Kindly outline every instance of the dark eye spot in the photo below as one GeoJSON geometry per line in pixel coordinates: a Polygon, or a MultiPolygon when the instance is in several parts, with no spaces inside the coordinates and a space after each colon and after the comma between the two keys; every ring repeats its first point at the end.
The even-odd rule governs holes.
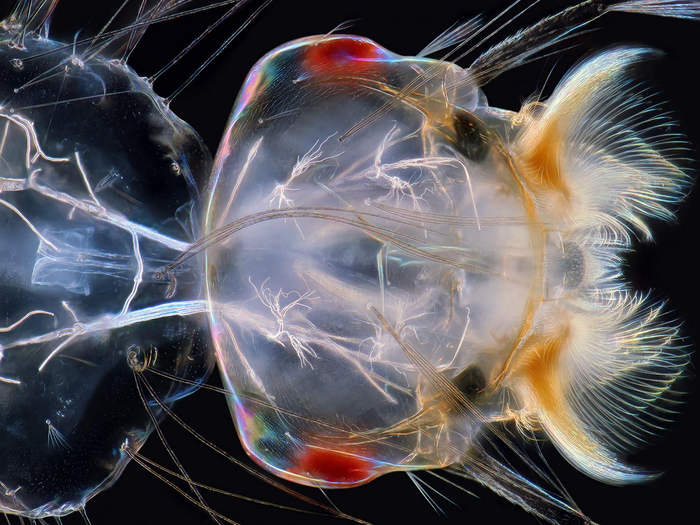
{"type": "Polygon", "coordinates": [[[457,375],[453,380],[456,387],[469,398],[474,398],[479,396],[486,387],[486,380],[484,374],[478,366],[474,365],[470,365],[457,375]]]}
{"type": "Polygon", "coordinates": [[[457,149],[468,159],[475,162],[480,162],[484,160],[488,154],[490,148],[488,138],[488,132],[482,122],[471,114],[465,111],[460,111],[454,115],[454,127],[456,136],[455,143],[457,149]]]}

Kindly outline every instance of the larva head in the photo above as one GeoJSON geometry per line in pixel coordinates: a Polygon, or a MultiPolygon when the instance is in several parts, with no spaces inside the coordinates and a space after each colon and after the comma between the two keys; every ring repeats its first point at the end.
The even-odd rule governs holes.
{"type": "Polygon", "coordinates": [[[493,411],[485,386],[499,374],[507,354],[521,335],[535,291],[541,248],[532,228],[530,200],[518,181],[495,127],[501,122],[487,109],[483,95],[461,67],[425,59],[400,57],[366,39],[347,35],[301,39],[271,52],[254,67],[242,91],[217,156],[206,221],[211,238],[219,239],[207,252],[208,289],[214,338],[224,380],[236,394],[230,403],[242,440],[252,456],[272,471],[299,482],[324,486],[352,486],[388,471],[445,465],[458,460],[484,419],[458,407],[478,403],[481,414],[493,411]],[[401,98],[363,130],[339,140],[347,130],[397,95],[401,98]]]}
{"type": "Polygon", "coordinates": [[[276,50],[261,60],[247,79],[216,159],[207,217],[207,290],[217,355],[226,384],[235,393],[230,406],[248,453],[270,470],[298,482],[324,486],[353,486],[390,470],[428,468],[470,461],[465,454],[489,421],[518,418],[522,424],[544,429],[570,462],[592,476],[615,484],[644,480],[650,475],[624,464],[624,454],[644,439],[637,427],[644,428],[687,360],[675,348],[676,328],[659,320],[659,310],[625,294],[619,268],[620,250],[629,244],[628,227],[644,230],[643,216],[672,217],[671,205],[682,195],[686,177],[674,162],[675,137],[657,124],[657,106],[648,107],[625,78],[625,67],[648,54],[645,50],[619,49],[594,56],[565,78],[549,101],[515,114],[489,108],[467,70],[423,59],[398,57],[364,38],[337,36],[299,40],[276,50]],[[626,418],[633,410],[640,423],[632,426],[626,418]],[[604,403],[602,416],[593,409],[604,403]]]}

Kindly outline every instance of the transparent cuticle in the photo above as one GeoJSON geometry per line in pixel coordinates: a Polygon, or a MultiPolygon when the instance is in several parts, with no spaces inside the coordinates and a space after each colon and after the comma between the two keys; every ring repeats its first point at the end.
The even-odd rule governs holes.
{"type": "Polygon", "coordinates": [[[510,112],[487,105],[488,82],[516,67],[558,51],[554,46],[584,32],[606,12],[628,12],[700,20],[696,2],[659,1],[583,2],[478,51],[471,46],[517,19],[516,2],[493,19],[472,18],[449,28],[417,56],[401,56],[364,37],[343,34],[346,25],[285,44],[264,55],[252,69],[237,100],[214,159],[197,132],[173,113],[181,91],[272,2],[223,2],[229,11],[157,73],[143,76],[130,69],[130,57],[148,25],[206,10],[169,0],[136,2],[137,22],[121,31],[113,18],[92,40],[79,34],[65,43],[48,38],[48,18],[57,2],[20,0],[12,18],[0,29],[0,242],[8,257],[1,257],[0,363],[0,512],[40,521],[78,511],[89,524],[85,507],[91,498],[117,481],[128,461],[177,481],[177,490],[217,522],[232,521],[208,506],[205,485],[192,480],[159,425],[167,417],[247,473],[285,491],[333,518],[354,519],[334,506],[295,491],[293,483],[320,489],[353,488],[395,471],[406,474],[431,505],[439,509],[421,472],[439,470],[485,485],[549,524],[588,521],[534,444],[547,437],[570,464],[596,480],[618,485],[652,480],[656,474],[626,462],[678,409],[675,388],[690,362],[675,319],[624,281],[624,257],[638,239],[651,240],[653,220],[672,222],[692,183],[683,156],[688,147],[670,116],[636,80],[639,63],[657,55],[646,47],[620,46],[587,55],[544,96],[510,112]],[[174,403],[203,386],[224,395],[244,450],[260,468],[255,471],[203,437],[173,410],[174,403]],[[223,46],[170,94],[155,94],[159,77],[244,4],[256,6],[223,46]],[[154,430],[176,467],[159,467],[140,452],[154,430]],[[216,364],[224,388],[206,384],[216,364]]]}

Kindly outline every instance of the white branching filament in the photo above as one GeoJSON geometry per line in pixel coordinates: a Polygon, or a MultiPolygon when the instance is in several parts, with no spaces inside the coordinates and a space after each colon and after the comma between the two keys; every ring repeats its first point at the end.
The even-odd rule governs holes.
{"type": "MultiPolygon", "coordinates": [[[[0,118],[5,118],[8,122],[12,122],[18,126],[23,130],[26,138],[25,167],[28,172],[40,157],[49,162],[61,163],[70,162],[70,158],[62,158],[52,157],[45,154],[40,146],[33,124],[29,119],[15,114],[11,115],[0,112],[0,118]]],[[[2,140],[3,150],[9,129],[7,126],[2,140]]]]}
{"type": "Polygon", "coordinates": [[[366,177],[373,180],[384,180],[389,184],[390,189],[388,194],[378,199],[380,202],[394,198],[399,202],[403,196],[407,196],[412,200],[414,209],[421,211],[420,201],[424,200],[422,195],[419,197],[414,190],[413,184],[395,175],[390,175],[389,172],[395,169],[401,169],[411,167],[407,165],[402,167],[398,164],[409,161],[402,161],[393,165],[389,164],[384,164],[382,159],[392,139],[397,134],[397,127],[395,123],[392,128],[382,141],[376,152],[373,167],[368,170],[366,177]]]}
{"type": "Polygon", "coordinates": [[[20,319],[14,323],[6,327],[0,328],[0,333],[6,333],[10,332],[21,325],[28,319],[36,315],[46,315],[54,317],[54,313],[42,310],[34,310],[26,314],[20,319]]]}
{"type": "Polygon", "coordinates": [[[64,308],[69,314],[74,321],[76,323],[80,323],[76,313],[65,300],[64,302],[63,300],[62,305],[64,308]]]}
{"type": "MultiPolygon", "coordinates": [[[[345,152],[341,152],[330,156],[323,157],[322,148],[328,141],[337,134],[337,132],[332,134],[321,142],[318,139],[309,150],[302,157],[298,157],[287,180],[282,184],[277,185],[268,197],[269,199],[269,206],[279,209],[291,208],[295,205],[294,200],[288,197],[287,192],[296,191],[299,189],[289,188],[293,181],[313,167],[338,157],[345,152]]],[[[303,239],[303,234],[295,218],[294,221],[303,239]]]]}
{"type": "MultiPolygon", "coordinates": [[[[33,191],[46,198],[67,205],[70,210],[68,218],[72,219],[76,210],[86,213],[94,220],[106,223],[131,234],[136,268],[133,287],[124,302],[119,315],[124,318],[129,318],[128,312],[143,280],[144,262],[141,254],[139,237],[144,238],[179,252],[185,250],[191,245],[164,235],[153,229],[130,221],[117,212],[105,207],[98,199],[91,185],[89,175],[81,155],[77,152],[70,158],[57,158],[47,155],[41,148],[32,122],[19,115],[0,112],[0,119],[5,119],[6,123],[0,134],[0,154],[12,150],[14,155],[19,154],[24,162],[17,167],[18,173],[8,177],[0,178],[0,192],[33,191]],[[54,188],[51,184],[43,180],[43,173],[51,173],[51,165],[57,163],[73,166],[79,181],[86,189],[88,198],[79,198],[54,188]],[[24,151],[18,148],[23,144],[24,151]],[[24,169],[25,179],[21,176],[24,169]]],[[[59,330],[52,335],[39,336],[26,340],[3,345],[4,349],[36,343],[40,340],[62,339],[39,367],[39,372],[62,350],[87,331],[87,325],[79,322],[74,312],[64,303],[65,307],[75,322],[72,327],[59,330]]],[[[42,243],[58,253],[64,251],[41,233],[37,225],[16,206],[4,199],[0,199],[0,209],[7,209],[21,219],[42,243]]],[[[9,328],[0,328],[0,332],[9,332],[21,324],[28,318],[39,313],[53,315],[49,312],[38,310],[28,314],[9,328]]],[[[111,325],[111,316],[105,316],[90,324],[94,327],[111,325]]],[[[3,378],[1,382],[14,383],[13,379],[3,378]]]]}
{"type": "Polygon", "coordinates": [[[0,198],[0,205],[1,205],[9,209],[17,215],[30,229],[40,240],[58,252],[61,252],[54,244],[49,241],[43,236],[29,219],[17,208],[13,205],[6,201],[0,198]]]}
{"type": "Polygon", "coordinates": [[[420,212],[430,207],[426,198],[427,194],[441,194],[451,200],[435,172],[441,167],[450,166],[463,171],[470,192],[477,228],[481,229],[471,178],[467,166],[457,157],[428,155],[419,157],[402,159],[395,162],[386,163],[382,160],[389,148],[397,142],[393,140],[398,131],[395,124],[384,138],[377,149],[372,167],[365,171],[365,177],[372,180],[385,182],[389,187],[389,192],[375,200],[379,203],[394,200],[397,207],[405,197],[410,199],[413,210],[420,212]],[[417,170],[418,176],[412,181],[391,173],[410,169],[417,170]],[[424,177],[424,169],[430,173],[430,178],[424,177]]]}
{"type": "MultiPolygon", "coordinates": [[[[185,251],[190,244],[165,236],[150,228],[130,221],[119,214],[102,206],[98,200],[90,184],[80,155],[76,153],[73,159],[69,158],[57,158],[46,155],[40,146],[32,122],[25,118],[15,114],[11,115],[0,112],[0,119],[5,118],[7,122],[6,128],[0,143],[3,149],[6,147],[7,133],[12,130],[11,122],[20,128],[24,134],[25,160],[25,167],[28,174],[26,179],[2,179],[2,191],[15,191],[32,190],[44,196],[56,201],[62,202],[74,209],[82,211],[96,219],[113,225],[128,232],[134,231],[140,236],[177,251],[185,251]],[[45,185],[40,182],[42,168],[35,165],[40,159],[52,163],[69,163],[74,160],[78,173],[90,196],[90,200],[83,200],[45,185]]],[[[51,243],[42,238],[38,231],[19,209],[3,200],[3,205],[13,211],[24,220],[37,236],[48,245],[53,247],[51,243]]]]}
{"type": "MultiPolygon", "coordinates": [[[[23,317],[9,326],[0,328],[0,333],[8,333],[20,326],[33,316],[40,315],[46,315],[52,317],[56,316],[51,312],[40,310],[33,310],[24,315],[23,317]]],[[[0,382],[5,384],[22,385],[21,381],[0,375],[0,382]]],[[[4,348],[2,344],[0,344],[0,360],[1,362],[4,356],[4,348]]]]}
{"type": "Polygon", "coordinates": [[[0,348],[4,351],[11,349],[22,348],[31,345],[47,343],[67,338],[57,346],[41,364],[37,370],[42,371],[50,361],[76,339],[88,334],[118,329],[151,320],[176,316],[189,316],[207,312],[206,301],[196,300],[194,301],[179,301],[167,303],[128,312],[123,315],[105,315],[93,321],[84,323],[75,323],[71,328],[65,328],[7,344],[0,348]]]}
{"type": "Polygon", "coordinates": [[[140,285],[143,279],[144,265],[140,250],[139,242],[137,233],[132,229],[132,236],[134,255],[137,265],[136,275],[133,280],[134,284],[132,290],[124,304],[123,308],[120,315],[126,315],[130,305],[137,293],[140,285]]]}
{"type": "Polygon", "coordinates": [[[249,276],[249,281],[259,299],[270,311],[275,318],[278,326],[276,334],[263,329],[264,335],[284,347],[286,338],[298,356],[302,366],[308,365],[313,367],[308,359],[309,356],[318,358],[317,354],[308,344],[295,334],[291,333],[285,323],[285,319],[290,312],[295,309],[302,309],[311,310],[310,306],[303,301],[317,299],[314,290],[308,291],[302,294],[296,291],[284,292],[280,289],[275,295],[266,285],[269,278],[264,281],[258,290],[249,276]]]}

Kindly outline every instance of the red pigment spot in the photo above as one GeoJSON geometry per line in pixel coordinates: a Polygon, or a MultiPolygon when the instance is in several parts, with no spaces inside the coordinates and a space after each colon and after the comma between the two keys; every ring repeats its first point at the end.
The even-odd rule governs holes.
{"type": "Polygon", "coordinates": [[[295,470],[301,474],[330,483],[357,483],[365,480],[371,476],[373,472],[374,463],[369,460],[359,457],[330,450],[307,448],[305,452],[299,459],[298,465],[295,470]]]}
{"type": "Polygon", "coordinates": [[[309,68],[320,67],[337,65],[345,67],[362,67],[362,61],[371,61],[384,57],[384,52],[376,44],[362,40],[350,38],[337,38],[310,45],[306,50],[304,58],[304,67],[309,68]]]}

